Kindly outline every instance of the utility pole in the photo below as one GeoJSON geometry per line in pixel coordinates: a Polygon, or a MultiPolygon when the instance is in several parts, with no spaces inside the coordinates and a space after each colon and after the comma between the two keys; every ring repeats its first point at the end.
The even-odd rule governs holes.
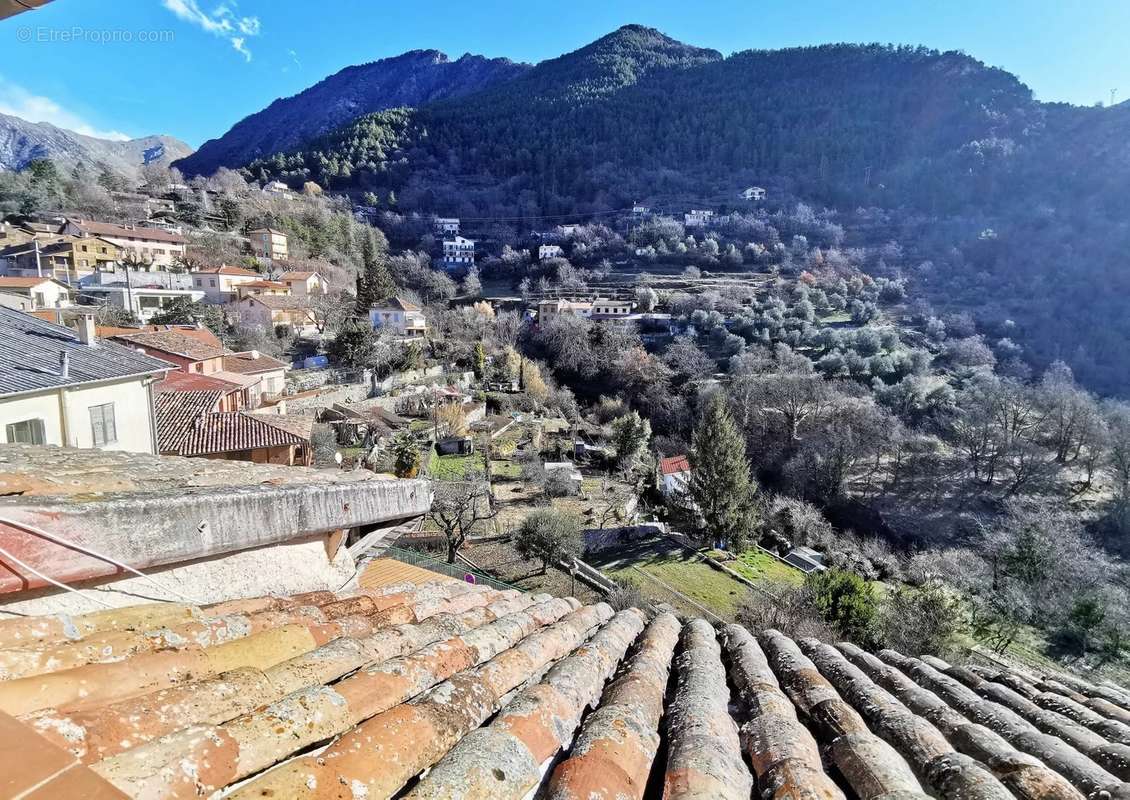
{"type": "Polygon", "coordinates": [[[42,270],[38,237],[33,239],[33,244],[35,256],[37,273],[37,277],[42,278],[42,270]]]}

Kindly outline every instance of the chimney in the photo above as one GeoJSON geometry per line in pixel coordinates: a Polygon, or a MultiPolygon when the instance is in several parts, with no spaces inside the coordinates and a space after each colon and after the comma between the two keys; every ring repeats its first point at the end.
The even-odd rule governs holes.
{"type": "Polygon", "coordinates": [[[65,379],[69,378],[69,354],[65,351],[60,354],[59,360],[60,364],[60,376],[65,379]]]}
{"type": "Polygon", "coordinates": [[[77,320],[77,329],[79,341],[83,344],[89,347],[97,347],[97,337],[94,316],[90,314],[81,314],[77,320]]]}

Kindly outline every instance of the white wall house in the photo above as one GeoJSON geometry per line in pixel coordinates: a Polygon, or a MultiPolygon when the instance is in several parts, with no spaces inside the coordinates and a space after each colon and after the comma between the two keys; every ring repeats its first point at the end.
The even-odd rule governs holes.
{"type": "Polygon", "coordinates": [[[193,287],[203,291],[208,302],[215,304],[223,304],[235,302],[239,299],[238,287],[242,284],[256,282],[262,280],[263,275],[252,270],[226,265],[219,267],[192,272],[193,287]]]}
{"type": "Polygon", "coordinates": [[[631,314],[633,305],[631,301],[621,301],[597,298],[592,303],[592,308],[591,315],[594,320],[601,319],[610,319],[625,318],[631,314]]]}
{"type": "Polygon", "coordinates": [[[741,193],[741,197],[748,201],[758,201],[766,199],[766,190],[761,187],[748,187],[741,193]]]}
{"type": "Polygon", "coordinates": [[[398,297],[394,297],[390,300],[370,308],[369,315],[370,321],[374,329],[382,328],[402,337],[416,338],[425,336],[427,332],[427,326],[426,319],[420,307],[398,297]]]}
{"type": "Polygon", "coordinates": [[[684,215],[684,227],[704,227],[709,224],[711,219],[714,215],[713,210],[692,210],[684,215]]]}
{"type": "Polygon", "coordinates": [[[545,244],[538,247],[538,256],[539,260],[544,260],[554,258],[561,258],[564,254],[563,250],[559,245],[551,244],[545,244]]]}
{"type": "Polygon", "coordinates": [[[55,325],[26,314],[0,307],[0,442],[156,453],[152,385],[175,366],[117,343],[95,338],[93,317],[80,318],[78,331],[55,325]]]}
{"type": "Polygon", "coordinates": [[[454,267],[473,266],[475,258],[475,241],[457,235],[451,240],[443,240],[443,258],[445,266],[454,267]]]}
{"type": "Polygon", "coordinates": [[[460,231],[460,218],[443,218],[437,217],[433,219],[433,228],[436,234],[445,237],[458,235],[460,231]]]}
{"type": "Polygon", "coordinates": [[[692,470],[687,456],[679,455],[659,460],[659,479],[658,488],[663,497],[676,497],[685,496],[689,489],[692,470]]]}
{"type": "Polygon", "coordinates": [[[258,258],[268,260],[288,260],[288,238],[284,232],[274,229],[265,227],[250,231],[248,235],[253,255],[258,258]]]}
{"type": "Polygon", "coordinates": [[[204,291],[196,290],[145,286],[134,288],[118,283],[107,285],[85,287],[82,294],[100,298],[109,306],[130,312],[146,325],[155,316],[169,309],[177,301],[183,298],[195,302],[203,300],[205,296],[204,291]]]}
{"type": "Polygon", "coordinates": [[[69,307],[72,303],[73,295],[73,290],[65,284],[53,278],[2,276],[0,280],[0,292],[27,297],[31,302],[32,310],[36,310],[69,307]]]}
{"type": "Polygon", "coordinates": [[[292,295],[299,296],[307,296],[327,293],[327,286],[323,277],[317,271],[289,271],[283,273],[278,277],[278,281],[287,285],[292,295]]]}

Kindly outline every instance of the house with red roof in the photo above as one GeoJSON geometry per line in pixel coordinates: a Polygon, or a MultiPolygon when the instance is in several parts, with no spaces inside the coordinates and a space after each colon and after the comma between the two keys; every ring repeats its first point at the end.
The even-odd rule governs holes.
{"type": "Polygon", "coordinates": [[[240,267],[228,265],[217,267],[197,270],[192,273],[193,282],[196,289],[204,290],[207,301],[214,304],[223,304],[235,302],[239,299],[238,287],[243,284],[256,282],[263,279],[263,275],[258,272],[240,267]]]}
{"type": "Polygon", "coordinates": [[[689,490],[692,468],[687,455],[678,455],[667,458],[660,459],[658,466],[658,488],[663,497],[675,497],[686,494],[689,490]]]}

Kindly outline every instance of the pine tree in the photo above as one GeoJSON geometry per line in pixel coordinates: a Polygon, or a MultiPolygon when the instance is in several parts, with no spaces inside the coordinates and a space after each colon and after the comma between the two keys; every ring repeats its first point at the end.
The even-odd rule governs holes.
{"type": "Polygon", "coordinates": [[[362,236],[362,270],[357,279],[357,289],[356,312],[357,316],[367,316],[370,308],[395,294],[396,287],[383,255],[379,250],[372,229],[366,229],[362,236]]]}
{"type": "Polygon", "coordinates": [[[744,441],[731,415],[721,394],[716,394],[710,401],[694,433],[691,460],[693,469],[690,485],[690,492],[706,524],[708,533],[719,547],[740,546],[754,528],[755,516],[753,500],[756,487],[750,476],[744,441]]]}

